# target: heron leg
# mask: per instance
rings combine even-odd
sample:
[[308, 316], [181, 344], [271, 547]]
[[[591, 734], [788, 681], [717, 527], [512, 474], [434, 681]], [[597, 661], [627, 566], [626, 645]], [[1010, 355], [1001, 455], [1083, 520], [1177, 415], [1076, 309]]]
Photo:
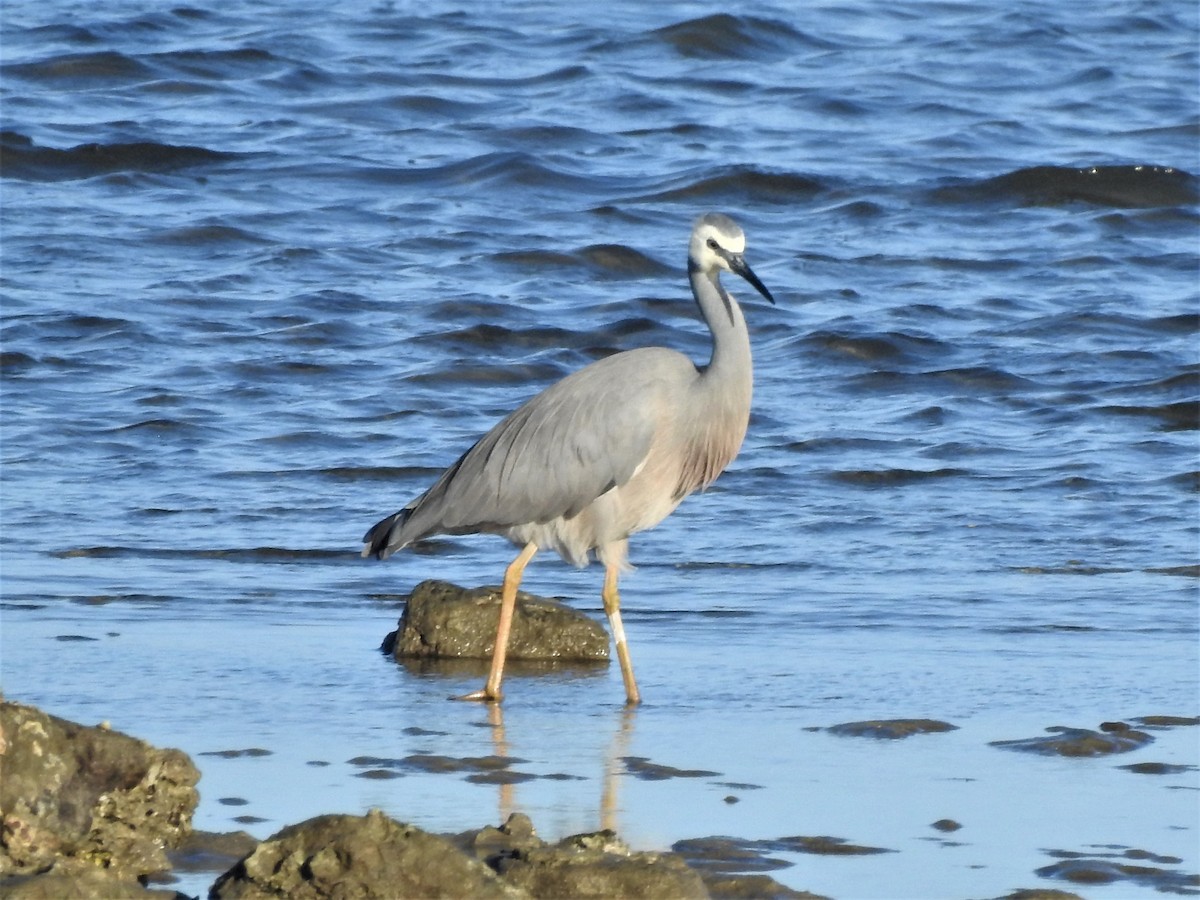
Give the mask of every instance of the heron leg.
[[620, 600], [617, 586], [619, 569], [617, 565], [606, 565], [606, 571], [602, 593], [603, 603], [614, 641], [627, 696], [627, 705], [638, 705], [641, 701], [640, 695], [634, 676], [625, 633], [620, 613]]
[[507, 568], [502, 585], [501, 603], [497, 633], [489, 675], [483, 689], [456, 699], [495, 702], [502, 700], [501, 684], [514, 611], [517, 591], [521, 581], [525, 567], [539, 549], [537, 544], [529, 542]]

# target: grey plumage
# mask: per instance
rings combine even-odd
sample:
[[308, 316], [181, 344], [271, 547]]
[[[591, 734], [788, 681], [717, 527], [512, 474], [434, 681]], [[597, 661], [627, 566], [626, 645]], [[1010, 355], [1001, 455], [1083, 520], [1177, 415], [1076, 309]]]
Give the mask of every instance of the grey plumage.
[[773, 304], [773, 298], [743, 260], [744, 235], [729, 217], [710, 212], [695, 223], [689, 247], [688, 273], [695, 299], [714, 339], [709, 363], [699, 367], [681, 353], [663, 348], [632, 349], [597, 361], [551, 385], [502, 420], [446, 470], [428, 490], [403, 509], [374, 525], [364, 537], [363, 555], [384, 559], [410, 543], [435, 534], [498, 533], [525, 549], [507, 572], [493, 667], [486, 687], [470, 699], [499, 700], [508, 622], [523, 567], [540, 546], [555, 549], [566, 561], [585, 566], [592, 551], [606, 567], [604, 598], [631, 704], [640, 699], [628, 660], [616, 589], [617, 573], [626, 567], [628, 536], [659, 524], [688, 494], [711, 483], [738, 452], [748, 424], [752, 386], [750, 342], [741, 309], [718, 280], [721, 269], [741, 275]]

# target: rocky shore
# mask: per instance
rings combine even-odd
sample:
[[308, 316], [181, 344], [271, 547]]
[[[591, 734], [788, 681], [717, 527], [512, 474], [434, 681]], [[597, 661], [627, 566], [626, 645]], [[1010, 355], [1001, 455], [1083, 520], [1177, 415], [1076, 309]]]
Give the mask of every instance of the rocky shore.
[[[679, 841], [667, 852], [636, 850], [610, 829], [573, 835], [553, 843], [542, 840], [528, 816], [514, 812], [503, 822], [456, 834], [434, 834], [373, 809], [362, 815], [328, 814], [290, 825], [261, 841], [244, 832], [210, 833], [192, 830], [200, 773], [186, 753], [159, 748], [101, 725], [90, 727], [56, 717], [32, 706], [0, 700], [0, 899], [186, 898], [172, 887], [184, 873], [200, 873], [213, 900], [376, 898], [812, 898], [820, 896], [785, 886], [766, 873], [792, 865], [780, 854], [860, 857], [893, 854], [899, 849], [818, 834], [762, 839], [704, 836]], [[384, 649], [395, 657], [489, 655], [491, 645], [472, 636], [488, 631], [480, 622], [494, 621], [494, 591], [470, 592], [432, 581], [422, 586]], [[1200, 876], [1185, 870], [1183, 860], [1133, 848], [1111, 848], [1094, 852], [1048, 851], [1054, 860], [1030, 876], [1068, 887], [1115, 883], [1182, 895], [1200, 895]], [[1200, 724], [1194, 717], [1148, 716], [1087, 727], [1051, 726], [1040, 735], [990, 742], [999, 751], [1080, 759], [1117, 756], [1154, 746], [1156, 733]], [[571, 660], [603, 664], [608, 652], [602, 631], [554, 602], [521, 595], [517, 619], [520, 653], [528, 660], [561, 660], [564, 646]], [[891, 719], [848, 722], [817, 728], [847, 741], [938, 741], [957, 726], [934, 719]], [[349, 761], [384, 776], [398, 770], [445, 771], [505, 784], [507, 759], [417, 755], [398, 760], [364, 758]], [[673, 768], [642, 757], [623, 756], [626, 775], [643, 780], [718, 777], [720, 773]], [[1014, 900], [1068, 900], [1079, 896], [1068, 890], [1036, 886], [1007, 894]], [[1145, 760], [1119, 767], [1139, 776], [1171, 774], [1195, 767]], [[947, 817], [929, 823], [934, 840], [953, 847], [964, 825]]]

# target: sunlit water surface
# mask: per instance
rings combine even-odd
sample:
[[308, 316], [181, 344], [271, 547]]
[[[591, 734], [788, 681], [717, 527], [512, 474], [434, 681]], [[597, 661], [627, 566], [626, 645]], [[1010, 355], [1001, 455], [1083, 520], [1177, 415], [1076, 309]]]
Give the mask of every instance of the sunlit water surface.
[[[1197, 9], [1191, 4], [1101, 2], [1086, 13], [1035, 3], [768, 3], [732, 16], [695, 3], [609, 3], [597, 17], [570, 3], [482, 6], [324, 5], [17, 2], [5, 3], [3, 53], [2, 685], [7, 697], [187, 751], [204, 772], [196, 827], [266, 835], [313, 814], [375, 807], [434, 831], [464, 831], [524, 810], [547, 839], [610, 825], [636, 848], [664, 848], [685, 837], [827, 835], [895, 852], [855, 857], [781, 854], [780, 882], [833, 897], [982, 897], [1030, 886], [1071, 888], [1035, 874], [1058, 852], [1151, 852], [1182, 878], [1197, 871], [1198, 774], [1142, 776], [1117, 767], [1138, 760], [1197, 766], [1197, 729], [1172, 728], [1136, 754], [1096, 759], [1037, 757], [988, 746], [1056, 726], [1200, 712], [1197, 593], [1197, 221]], [[616, 668], [513, 673], [502, 712], [445, 699], [478, 686], [483, 671], [406, 669], [375, 651], [419, 580], [497, 583], [513, 549], [495, 537], [443, 539], [375, 565], [356, 556], [361, 532], [419, 492], [491, 423], [549, 381], [616, 349], [667, 344], [704, 361], [708, 343], [683, 278], [690, 223], [709, 208], [732, 213], [748, 232], [748, 259], [781, 302], [769, 308], [741, 285], [756, 352], [755, 411], [742, 453], [719, 482], [634, 543], [624, 607], [645, 706], [626, 714]], [[372, 779], [351, 759], [508, 754], [534, 779], [502, 788], [443, 773]], [[598, 568], [579, 572], [543, 555], [529, 569], [525, 586], [600, 616]], [[844, 721], [902, 717], [940, 718], [959, 730], [883, 743], [819, 730]], [[717, 774], [646, 782], [627, 771], [625, 756]], [[1156, 894], [1153, 883], [1088, 885], [1089, 898]], [[949, 837], [929, 827], [945, 817], [964, 826]], [[179, 885], [202, 893], [209, 875]]]

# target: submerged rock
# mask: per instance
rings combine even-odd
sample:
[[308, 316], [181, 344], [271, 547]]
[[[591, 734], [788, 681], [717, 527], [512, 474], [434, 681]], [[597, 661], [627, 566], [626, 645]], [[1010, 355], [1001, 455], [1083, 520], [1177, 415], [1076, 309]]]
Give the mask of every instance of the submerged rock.
[[[400, 619], [398, 631], [385, 638], [384, 649], [397, 659], [418, 657], [488, 659], [493, 653], [500, 603], [500, 589], [486, 587], [467, 589], [443, 581], [429, 580], [421, 583], [413, 590]], [[518, 660], [607, 660], [609, 656], [609, 638], [602, 626], [584, 614], [560, 603], [523, 592], [518, 592], [507, 658]]]
[[832, 726], [828, 729], [831, 733], [844, 736], [863, 736], [881, 739], [902, 739], [914, 734], [931, 733], [938, 733], [957, 730], [957, 726], [942, 721], [926, 719], [894, 719], [892, 720], [871, 720], [845, 723]]
[[1047, 728], [1047, 735], [1030, 738], [989, 742], [991, 746], [1032, 753], [1070, 757], [1093, 757], [1133, 751], [1153, 742], [1154, 738], [1145, 732], [1134, 729], [1124, 722], [1110, 722], [1101, 724], [1099, 731], [1059, 726]]
[[33, 707], [0, 701], [0, 815], [0, 876], [36, 875], [32, 878], [0, 881], [0, 895], [28, 897], [47, 896], [97, 897], [147, 895], [134, 879], [171, 868], [164, 849], [179, 844], [189, 832], [198, 797], [195, 787], [200, 775], [188, 757], [178, 750], [160, 748], [103, 727], [88, 727], [52, 716]]

